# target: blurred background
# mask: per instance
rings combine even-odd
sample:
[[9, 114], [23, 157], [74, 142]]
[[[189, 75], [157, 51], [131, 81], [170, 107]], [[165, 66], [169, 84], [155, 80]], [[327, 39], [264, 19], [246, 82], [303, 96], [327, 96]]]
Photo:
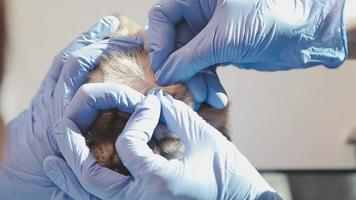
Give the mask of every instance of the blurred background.
[[[347, 143], [354, 133], [356, 137], [356, 61], [349, 58], [341, 68], [332, 70], [319, 66], [304, 70], [296, 70], [272, 73], [243, 70], [233, 67], [219, 68], [220, 77], [228, 93], [231, 105], [230, 124], [230, 131], [233, 136], [233, 141], [239, 149], [252, 163], [255, 167], [264, 172], [264, 176], [281, 194], [285, 199], [356, 199], [356, 193], [351, 189], [356, 187], [356, 180], [354, 170], [356, 166], [356, 152], [353, 144]], [[147, 24], [147, 13], [155, 0], [123, 0], [89, 1], [67, 0], [58, 1], [44, 0], [27, 1], [19, 0], [8, 0], [8, 13], [9, 38], [7, 56], [7, 73], [3, 83], [2, 104], [2, 112], [7, 122], [26, 109], [51, 63], [53, 57], [75, 37], [82, 32], [86, 30], [100, 18], [111, 13], [120, 13], [130, 17], [143, 25]], [[329, 195], [325, 195], [327, 190], [336, 192], [340, 198], [335, 198]], [[324, 197], [314, 195], [322, 193], [317, 190], [324, 191]]]

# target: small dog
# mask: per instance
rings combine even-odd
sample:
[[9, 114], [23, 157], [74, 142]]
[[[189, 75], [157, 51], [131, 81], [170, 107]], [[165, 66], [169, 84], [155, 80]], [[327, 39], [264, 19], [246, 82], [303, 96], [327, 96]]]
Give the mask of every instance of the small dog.
[[[96, 69], [92, 73], [88, 82], [93, 83], [114, 83], [123, 84], [132, 88], [145, 95], [150, 89], [160, 87], [155, 83], [154, 74], [149, 67], [149, 61], [148, 52], [143, 49], [136, 52], [126, 53], [118, 51], [114, 52], [109, 56], [104, 56]], [[97, 119], [88, 130], [85, 136], [89, 148], [99, 164], [125, 175], [130, 174], [120, 160], [120, 158], [115, 149], [115, 141], [124, 128], [130, 116], [129, 114], [116, 109], [102, 111]], [[159, 154], [168, 159], [181, 159], [184, 155], [184, 146], [179, 139], [172, 133], [168, 129], [164, 124], [159, 123], [154, 132], [152, 138], [148, 144], [154, 153]], [[200, 116], [230, 139], [227, 130], [227, 124], [228, 108], [216, 110], [204, 103], [198, 111]], [[176, 99], [183, 101], [189, 106], [193, 108], [194, 102], [192, 95], [184, 84], [175, 84], [166, 87], [162, 87], [163, 90], [171, 95]], [[112, 36], [139, 36], [141, 27], [126, 17], [119, 16], [120, 24], [119, 28]]]

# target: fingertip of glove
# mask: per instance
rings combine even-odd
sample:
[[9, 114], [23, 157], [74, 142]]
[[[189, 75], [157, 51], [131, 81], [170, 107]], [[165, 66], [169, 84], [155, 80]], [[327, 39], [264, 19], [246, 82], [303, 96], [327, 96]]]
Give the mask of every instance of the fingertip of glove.
[[[155, 77], [156, 83], [160, 85], [161, 86], [165, 86], [169, 84], [167, 77], [167, 74], [162, 72], [162, 68], [160, 69], [155, 73]], [[164, 76], [161, 74], [165, 74]]]
[[151, 106], [155, 106], [159, 104], [159, 101], [156, 95], [147, 95], [145, 101], [145, 102]]
[[136, 112], [146, 110], [156, 110], [160, 109], [160, 103], [158, 97], [153, 94], [149, 94], [137, 105], [135, 110]]
[[108, 15], [100, 19], [98, 23], [94, 27], [94, 31], [100, 32], [102, 31], [106, 32], [104, 34], [106, 35], [112, 32], [116, 31], [120, 24], [120, 20], [116, 17], [112, 15]]
[[116, 31], [120, 24], [120, 20], [115, 16], [111, 15], [109, 15], [104, 17], [98, 22], [108, 28], [109, 28], [110, 33], [111, 32]]
[[163, 94], [163, 92], [162, 88], [158, 87], [152, 89], [146, 94], [149, 95], [153, 95], [157, 96], [161, 94]]
[[51, 180], [55, 179], [60, 182], [63, 178], [61, 173], [59, 173], [60, 170], [58, 164], [59, 164], [58, 161], [59, 158], [56, 156], [52, 156], [54, 155], [46, 157], [44, 161], [43, 162], [43, 169], [47, 175]]
[[164, 92], [160, 92], [157, 96], [157, 97], [159, 100], [161, 104], [164, 108], [168, 108], [172, 106], [173, 103], [174, 105], [174, 98], [169, 94], [163, 91]]
[[192, 94], [195, 101], [196, 102], [200, 104], [200, 103], [204, 102], [207, 98], [208, 93], [208, 89], [204, 80], [204, 77], [200, 74], [199, 74], [185, 84], [189, 89]]
[[209, 95], [207, 101], [213, 108], [218, 109], [222, 109], [226, 107], [228, 103], [228, 99], [226, 93], [220, 92], [216, 92], [218, 93], [210, 94]]
[[157, 61], [159, 60], [158, 58], [159, 56], [157, 51], [153, 49], [150, 49], [150, 51], [149, 56], [151, 69], [155, 72], [159, 69], [160, 65], [161, 64]]
[[116, 31], [119, 26], [120, 23], [118, 18], [114, 16], [106, 16], [102, 18], [92, 27], [91, 27], [89, 31], [84, 34], [86, 35], [85, 39], [90, 40], [90, 39], [99, 40], [103, 39], [110, 33]]
[[50, 170], [52, 167], [53, 165], [54, 167], [53, 163], [55, 162], [56, 157], [51, 155], [47, 157], [43, 160], [43, 167], [46, 172]]

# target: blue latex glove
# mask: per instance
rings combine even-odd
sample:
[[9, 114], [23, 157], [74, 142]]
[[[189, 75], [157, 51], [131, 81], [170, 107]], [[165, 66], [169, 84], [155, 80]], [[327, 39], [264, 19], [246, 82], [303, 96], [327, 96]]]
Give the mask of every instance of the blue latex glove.
[[[140, 102], [144, 97], [142, 94], [124, 85], [101, 83], [84, 84], [78, 91], [69, 105], [64, 115], [64, 118], [59, 120], [57, 127], [54, 132], [54, 136], [62, 153], [69, 165], [73, 167], [74, 173], [80, 177], [85, 177], [77, 179], [69, 168], [66, 162], [56, 156], [48, 156], [43, 162], [43, 166], [44, 170], [48, 176], [61, 190], [74, 199], [92, 199], [96, 196], [105, 199], [109, 197], [104, 193], [111, 189], [115, 193], [119, 192], [116, 188], [124, 184], [126, 177], [110, 170], [102, 167], [97, 164], [95, 159], [86, 145], [85, 139], [80, 132], [86, 130], [95, 120], [101, 110], [117, 108], [128, 113], [133, 113], [136, 104]], [[94, 190], [96, 183], [101, 188], [98, 190]], [[114, 194], [108, 193], [109, 196]], [[88, 193], [86, 189], [92, 193]]]
[[[81, 185], [89, 192], [102, 199], [242, 199], [264, 199], [268, 200], [281, 199], [248, 161], [221, 133], [207, 123], [191, 109], [182, 102], [175, 100], [170, 96], [163, 95], [162, 90], [157, 90], [155, 95], [150, 94], [136, 107], [134, 112], [116, 143], [116, 147], [121, 159], [132, 175], [126, 177], [98, 165], [86, 145], [75, 116], [80, 116], [84, 110], [73, 107], [73, 112], [60, 122], [57, 127], [55, 136], [58, 141], [59, 146], [67, 163], [57, 157], [52, 157], [45, 161], [44, 165], [49, 177], [67, 193], [73, 192], [67, 185], [73, 185], [72, 181], [64, 178], [57, 178], [66, 176], [77, 177]], [[181, 160], [168, 160], [152, 152], [146, 143], [151, 139], [153, 131], [159, 120], [162, 109], [162, 119], [167, 122], [169, 129], [182, 139], [185, 145], [185, 158]], [[127, 104], [121, 105], [117, 104], [120, 109], [127, 109]], [[95, 103], [101, 104], [106, 103], [99, 100]]]
[[116, 38], [108, 40], [102, 40], [110, 33], [118, 28], [119, 22], [117, 17], [109, 16], [102, 19], [87, 32], [83, 33], [61, 52], [56, 56], [50, 69], [40, 87], [39, 91], [33, 99], [28, 109], [23, 112], [8, 124], [8, 140], [5, 158], [3, 168], [0, 169], [0, 199], [44, 199], [48, 200], [51, 195], [53, 199], [62, 199], [64, 194], [59, 191], [43, 170], [42, 163], [45, 158], [50, 155], [60, 155], [58, 147], [53, 137], [53, 131], [57, 121], [61, 118], [72, 97], [80, 86], [87, 81], [88, 76], [99, 60], [101, 55], [117, 49], [128, 51], [142, 45], [142, 42], [135, 38]]
[[[217, 65], [233, 64], [241, 68], [269, 71], [286, 70], [296, 68], [304, 68], [319, 64], [332, 68], [339, 66], [347, 56], [346, 35], [342, 17], [344, 0], [200, 0], [181, 1], [177, 0], [162, 0], [153, 7], [150, 13], [149, 26], [149, 31], [151, 66], [156, 72], [156, 80], [163, 85], [182, 81], [190, 84], [190, 80], [202, 71]], [[206, 91], [206, 86], [194, 85], [194, 89]], [[216, 81], [208, 81], [208, 87], [215, 87]]]

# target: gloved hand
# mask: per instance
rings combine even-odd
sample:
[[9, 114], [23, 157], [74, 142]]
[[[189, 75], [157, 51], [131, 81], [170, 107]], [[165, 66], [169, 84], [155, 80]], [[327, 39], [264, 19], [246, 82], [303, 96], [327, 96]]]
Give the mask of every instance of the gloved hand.
[[[126, 177], [98, 165], [86, 146], [85, 141], [77, 125], [78, 123], [75, 116], [80, 116], [83, 111], [73, 106], [73, 110], [58, 124], [55, 135], [66, 162], [57, 157], [50, 157], [44, 161], [44, 167], [49, 177], [67, 193], [73, 193], [72, 189], [66, 186], [75, 184], [77, 181], [60, 178], [65, 176], [76, 177], [84, 188], [77, 191], [87, 191], [102, 199], [265, 199], [272, 200], [280, 198], [241, 153], [219, 132], [207, 123], [192, 110], [182, 102], [162, 93], [162, 90], [157, 90], [154, 95], [150, 94], [138, 105], [116, 143], [116, 147], [121, 159], [132, 175]], [[153, 153], [147, 144], [159, 120], [162, 109], [162, 120], [166, 122], [169, 129], [180, 137], [185, 145], [185, 158], [181, 160], [168, 160], [161, 156]], [[118, 103], [118, 108], [127, 109], [127, 103], [123, 106]], [[95, 103], [102, 104], [100, 100]]]
[[[103, 83], [90, 83], [82, 86], [75, 95], [64, 115], [64, 118], [59, 120], [57, 127], [54, 131], [54, 137], [58, 144], [58, 146], [69, 165], [73, 167], [74, 174], [79, 174], [83, 177], [91, 177], [87, 179], [83, 178], [78, 181], [76, 177], [63, 160], [55, 156], [49, 156], [44, 160], [43, 165], [44, 170], [48, 176], [60, 189], [74, 199], [92, 199], [96, 196], [106, 199], [105, 192], [111, 189], [114, 193], [118, 192], [114, 187], [123, 185], [122, 180], [126, 180], [126, 177], [106, 168], [99, 166], [86, 145], [85, 139], [80, 132], [87, 130], [91, 124], [95, 121], [101, 110], [117, 108], [128, 113], [133, 113], [136, 104], [140, 102], [144, 97], [142, 94], [124, 85]], [[91, 188], [97, 184], [100, 186], [100, 190], [93, 191], [89, 190], [92, 194], [88, 193], [82, 186]], [[95, 181], [93, 179], [104, 179]]]
[[[148, 40], [151, 60], [150, 65], [153, 71], [157, 71], [159, 67], [162, 63], [173, 50], [181, 48], [195, 36], [189, 29], [187, 23], [179, 23], [176, 27], [176, 31], [174, 26], [166, 16], [165, 13], [160, 11], [159, 8], [161, 4], [165, 4], [170, 5], [169, 1], [162, 1], [154, 7], [150, 13], [150, 23], [146, 30], [145, 35]], [[199, 109], [201, 104], [205, 102], [209, 103], [213, 107], [219, 109], [226, 107], [228, 103], [228, 100], [226, 92], [222, 85], [216, 72], [216, 67], [211, 67], [213, 68], [199, 72], [190, 80], [185, 82], [186, 86], [188, 87], [194, 98], [195, 104], [195, 110]], [[169, 35], [161, 35], [161, 33], [167, 34]]]
[[39, 91], [33, 99], [28, 109], [26, 110], [8, 124], [8, 140], [5, 158], [3, 167], [0, 171], [0, 193], [1, 199], [49, 199], [56, 187], [43, 171], [42, 163], [45, 158], [50, 155], [60, 155], [59, 149], [53, 137], [53, 131], [57, 120], [63, 116], [63, 113], [73, 96], [81, 85], [87, 81], [88, 76], [99, 60], [101, 55], [117, 49], [124, 51], [129, 51], [138, 47], [142, 48], [142, 42], [136, 38], [116, 38], [103, 40], [111, 32], [116, 30], [119, 25], [118, 18], [111, 16], [103, 18], [87, 32], [82, 34], [60, 53], [56, 56], [50, 69], [40, 87]]
[[[156, 72], [156, 79], [158, 83], [164, 85], [181, 81], [190, 83], [191, 79], [202, 71], [218, 65], [233, 64], [242, 68], [266, 71], [288, 70], [294, 68], [304, 68], [319, 64], [332, 68], [339, 66], [344, 60], [347, 54], [346, 35], [342, 17], [344, 0], [221, 0], [192, 0], [188, 1], [170, 0], [162, 0], [154, 6], [150, 12], [149, 31], [151, 66]], [[216, 82], [206, 83], [211, 85]], [[199, 90], [199, 86], [194, 87]]]

